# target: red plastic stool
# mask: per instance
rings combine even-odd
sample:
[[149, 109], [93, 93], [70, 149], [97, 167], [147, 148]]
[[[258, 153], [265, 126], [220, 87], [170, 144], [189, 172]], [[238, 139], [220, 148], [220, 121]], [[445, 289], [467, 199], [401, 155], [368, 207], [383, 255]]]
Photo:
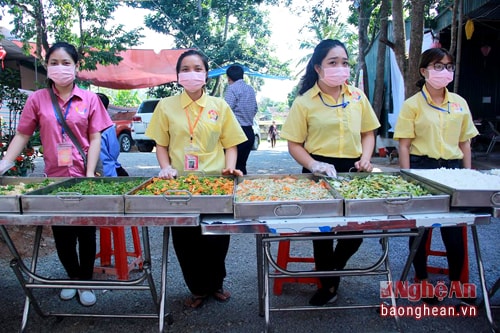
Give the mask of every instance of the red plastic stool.
[[[290, 257], [290, 240], [283, 240], [279, 242], [277, 258], [277, 263], [280, 268], [286, 269], [289, 262], [303, 262], [314, 263], [314, 258], [310, 257]], [[282, 288], [284, 283], [299, 283], [316, 284], [320, 289], [321, 283], [319, 278], [311, 277], [278, 277], [274, 278], [273, 293], [276, 295], [282, 295]]]
[[[99, 227], [100, 237], [100, 252], [96, 254], [96, 259], [100, 257], [100, 266], [94, 266], [94, 272], [99, 273], [103, 273], [109, 275], [115, 275], [118, 280], [129, 280], [129, 272], [135, 269], [142, 269], [143, 261], [142, 252], [138, 228], [132, 225], [131, 230], [134, 248], [132, 252], [127, 251], [125, 227]], [[111, 258], [114, 254], [114, 268], [112, 265]], [[128, 257], [132, 257], [133, 259], [129, 264]]]
[[[464, 245], [464, 262], [460, 278], [460, 282], [465, 283], [469, 283], [469, 267], [468, 254], [467, 231], [467, 227], [462, 227], [462, 234]], [[426, 259], [429, 256], [442, 256], [446, 257], [446, 251], [433, 250], [431, 249], [432, 235], [432, 227], [429, 231], [429, 236], [426, 243]], [[427, 271], [430, 273], [447, 275], [449, 272], [449, 268], [431, 266], [427, 265]]]

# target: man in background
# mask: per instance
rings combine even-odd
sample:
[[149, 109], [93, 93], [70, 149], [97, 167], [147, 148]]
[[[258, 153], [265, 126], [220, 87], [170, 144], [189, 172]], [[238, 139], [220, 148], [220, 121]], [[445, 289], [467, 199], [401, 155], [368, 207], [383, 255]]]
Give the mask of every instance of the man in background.
[[257, 112], [257, 104], [255, 90], [243, 80], [243, 76], [244, 72], [242, 67], [237, 65], [232, 65], [227, 69], [226, 73], [229, 86], [226, 91], [224, 98], [231, 108], [244, 132], [248, 140], [237, 146], [238, 152], [236, 168], [242, 171], [245, 175], [247, 174], [246, 165], [250, 152], [254, 144], [255, 139], [255, 135], [252, 127], [254, 118]]
[[[120, 146], [116, 134], [115, 126], [114, 125], [102, 132], [101, 137], [101, 150], [100, 157], [103, 164], [104, 175], [105, 177], [128, 176], [127, 172], [121, 165], [118, 161], [118, 157], [120, 153]], [[105, 94], [101, 93], [97, 93], [107, 111], [109, 104], [109, 98]]]

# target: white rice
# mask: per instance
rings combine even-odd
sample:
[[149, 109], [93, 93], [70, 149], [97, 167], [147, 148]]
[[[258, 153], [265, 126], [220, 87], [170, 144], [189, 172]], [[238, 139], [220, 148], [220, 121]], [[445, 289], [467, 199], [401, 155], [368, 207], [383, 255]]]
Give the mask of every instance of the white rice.
[[432, 181], [454, 189], [469, 190], [500, 190], [500, 168], [498, 173], [486, 173], [470, 169], [451, 169], [441, 168], [439, 169], [410, 169], [409, 171], [416, 175], [423, 177]]
[[491, 174], [500, 176], [500, 169], [492, 169], [488, 172]]

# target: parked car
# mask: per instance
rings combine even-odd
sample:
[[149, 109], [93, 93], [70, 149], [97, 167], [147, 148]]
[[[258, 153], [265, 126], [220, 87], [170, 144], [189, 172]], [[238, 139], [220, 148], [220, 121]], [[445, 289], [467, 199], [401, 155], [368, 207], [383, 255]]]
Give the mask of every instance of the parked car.
[[145, 135], [145, 132], [150, 121], [155, 108], [158, 103], [160, 99], [151, 99], [149, 100], [144, 100], [139, 107], [136, 114], [132, 119], [132, 138], [140, 152], [151, 152], [155, 146], [155, 141]]
[[108, 112], [111, 118], [115, 125], [116, 134], [120, 145], [120, 152], [129, 152], [134, 144], [131, 134], [132, 130], [132, 120], [137, 111], [137, 108], [129, 108], [121, 107], [110, 104], [108, 108]]
[[261, 138], [261, 134], [260, 127], [256, 119], [254, 119], [253, 122], [253, 130], [255, 135], [255, 139], [254, 144], [252, 150], [258, 150], [258, 148], [260, 144]]

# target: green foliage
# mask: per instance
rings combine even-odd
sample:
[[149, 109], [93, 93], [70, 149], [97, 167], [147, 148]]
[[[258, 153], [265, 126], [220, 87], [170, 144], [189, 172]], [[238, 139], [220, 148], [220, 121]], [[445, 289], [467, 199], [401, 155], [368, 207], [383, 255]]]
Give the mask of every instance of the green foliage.
[[17, 127], [17, 122], [25, 104], [27, 98], [26, 94], [19, 90], [20, 84], [20, 72], [9, 68], [4, 69], [0, 71], [0, 82], [2, 82], [0, 92], [0, 103], [9, 110], [9, 119], [2, 119], [2, 137], [6, 137], [9, 142], [14, 135]]
[[138, 106], [140, 105], [141, 101], [138, 95], [138, 91], [126, 90], [118, 90], [112, 99], [112, 104], [125, 107]]
[[[259, 72], [285, 76], [289, 74], [288, 65], [275, 57], [270, 56], [273, 50], [269, 42], [270, 33], [267, 13], [259, 9], [259, 3], [272, 3], [276, 1], [265, 1], [235, 0], [230, 2], [218, 0], [208, 1], [173, 0], [166, 2], [134, 2], [128, 4], [131, 6], [151, 9], [152, 13], [145, 18], [146, 26], [157, 32], [173, 36], [177, 47], [182, 48], [195, 48], [201, 50], [209, 58], [211, 68], [221, 67], [228, 64], [237, 63], [244, 65]], [[210, 91], [221, 91], [216, 87], [209, 86]], [[219, 79], [210, 84], [217, 85], [221, 83]]]
[[[109, 26], [108, 21], [113, 18], [113, 13], [120, 4], [116, 1], [100, 0], [48, 0], [44, 1], [34, 0], [3, 0], [0, 5], [13, 15], [14, 28], [11, 33], [20, 37], [24, 44], [24, 49], [27, 53], [29, 46], [29, 42], [35, 41], [37, 54], [45, 54], [49, 47], [49, 40], [69, 42], [77, 47], [81, 58], [80, 69], [96, 70], [96, 64], [106, 65], [119, 63], [122, 59], [116, 56], [117, 52], [124, 50], [128, 47], [138, 45], [142, 29], [136, 29], [126, 32], [122, 24]], [[41, 56], [37, 57], [42, 60]]]
[[148, 89], [148, 96], [150, 96], [156, 98], [160, 98], [172, 96], [177, 94], [181, 92], [181, 88], [178, 86], [176, 82], [171, 82], [173, 83], [169, 83]]
[[[8, 148], [11, 141], [15, 134], [17, 126], [17, 121], [26, 103], [27, 95], [23, 92], [19, 90], [20, 84], [20, 76], [19, 72], [9, 68], [0, 71], [0, 105], [5, 106], [9, 111], [9, 115], [8, 120], [2, 119], [0, 134], [0, 158], [3, 157]], [[34, 171], [34, 166], [33, 162], [36, 157], [36, 153], [32, 147], [41, 143], [38, 130], [30, 139], [26, 147], [16, 159], [12, 168], [6, 172], [6, 175], [13, 176], [25, 176], [28, 171]]]
[[316, 45], [322, 40], [327, 39], [337, 39], [345, 44], [349, 54], [349, 60], [352, 66], [355, 64], [357, 56], [357, 36], [349, 27], [346, 23], [340, 22], [338, 12], [335, 6], [333, 6], [324, 8], [315, 6], [309, 9], [312, 14], [308, 25], [302, 29], [313, 32], [315, 38], [313, 39], [302, 40], [300, 44], [300, 49], [310, 50], [310, 53], [300, 59], [298, 65], [303, 67], [298, 74], [302, 74], [303, 73]]

